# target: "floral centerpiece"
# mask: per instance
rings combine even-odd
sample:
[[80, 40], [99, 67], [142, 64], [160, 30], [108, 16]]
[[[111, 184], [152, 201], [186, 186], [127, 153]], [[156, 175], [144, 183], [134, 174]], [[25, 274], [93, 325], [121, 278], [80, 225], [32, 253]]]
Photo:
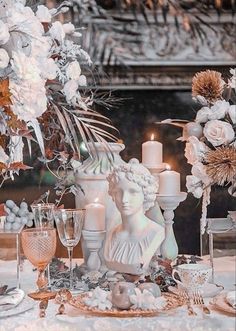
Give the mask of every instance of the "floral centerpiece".
[[57, 161], [65, 164], [69, 160], [71, 164], [80, 158], [80, 151], [79, 144], [82, 139], [89, 149], [88, 141], [103, 141], [107, 138], [111, 140], [116, 139], [111, 133], [107, 132], [107, 128], [113, 128], [108, 119], [92, 109], [93, 104], [99, 100], [88, 86], [85, 73], [87, 69], [92, 70], [91, 66], [92, 62], [89, 56], [81, 47], [78, 41], [81, 35], [71, 23], [63, 24], [55, 19], [59, 14], [68, 11], [68, 2], [64, 2], [57, 8], [49, 9], [42, 5], [31, 7], [25, 5], [25, 0], [0, 0], [0, 174], [2, 178], [0, 185], [7, 179], [12, 177], [22, 169], [29, 169], [24, 163], [23, 150], [26, 144], [31, 154], [31, 142], [38, 141], [42, 156], [40, 160], [47, 164], [52, 161]]
[[229, 194], [236, 197], [236, 107], [235, 103], [236, 81], [236, 69], [230, 69], [231, 77], [228, 82], [224, 81], [220, 73], [216, 71], [208, 70], [197, 73], [194, 77], [192, 83], [192, 95], [195, 100], [200, 103], [201, 107], [197, 112], [195, 121], [189, 123], [184, 127], [182, 139], [186, 141], [185, 155], [188, 161], [192, 166], [191, 175], [187, 176], [187, 189], [197, 198], [203, 197], [201, 225], [201, 230], [204, 234], [206, 224], [207, 210], [207, 206], [210, 202], [211, 185], [227, 186]]

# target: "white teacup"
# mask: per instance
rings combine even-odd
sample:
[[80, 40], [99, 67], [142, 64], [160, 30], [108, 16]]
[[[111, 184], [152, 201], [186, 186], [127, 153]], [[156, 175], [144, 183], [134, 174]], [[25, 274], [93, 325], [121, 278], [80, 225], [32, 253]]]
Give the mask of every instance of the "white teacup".
[[[173, 279], [179, 284], [188, 289], [201, 289], [209, 280], [211, 276], [212, 272], [212, 268], [209, 266], [205, 264], [183, 264], [176, 267], [178, 268], [173, 270], [172, 275]], [[175, 278], [175, 274], [178, 274], [180, 281], [179, 280]]]

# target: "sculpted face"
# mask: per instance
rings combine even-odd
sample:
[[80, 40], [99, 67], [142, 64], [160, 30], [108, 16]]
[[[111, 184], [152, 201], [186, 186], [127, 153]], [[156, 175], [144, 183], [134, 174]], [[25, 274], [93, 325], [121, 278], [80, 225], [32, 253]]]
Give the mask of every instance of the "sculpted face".
[[113, 193], [116, 205], [121, 214], [127, 216], [132, 215], [139, 211], [143, 209], [144, 195], [141, 187], [137, 184], [128, 180], [128, 179], [124, 177], [117, 184]]

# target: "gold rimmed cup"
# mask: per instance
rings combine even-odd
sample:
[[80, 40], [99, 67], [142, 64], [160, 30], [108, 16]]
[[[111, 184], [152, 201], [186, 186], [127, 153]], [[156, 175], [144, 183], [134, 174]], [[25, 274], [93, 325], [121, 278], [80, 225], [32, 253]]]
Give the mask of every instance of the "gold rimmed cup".
[[67, 248], [70, 264], [70, 290], [73, 290], [73, 269], [72, 265], [73, 251], [74, 247], [79, 243], [81, 236], [85, 215], [85, 209], [54, 209], [54, 215], [57, 228], [59, 237], [62, 244]]

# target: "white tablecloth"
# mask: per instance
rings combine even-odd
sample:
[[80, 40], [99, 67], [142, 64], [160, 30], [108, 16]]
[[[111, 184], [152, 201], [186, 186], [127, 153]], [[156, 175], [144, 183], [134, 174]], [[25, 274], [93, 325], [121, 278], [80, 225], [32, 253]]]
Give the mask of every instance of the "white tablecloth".
[[[159, 330], [164, 331], [168, 330], [179, 331], [235, 331], [236, 319], [213, 310], [210, 315], [204, 315], [200, 309], [193, 307], [198, 312], [196, 317], [189, 316], [185, 307], [181, 307], [167, 316], [159, 316], [151, 318], [131, 318], [127, 319], [111, 318], [87, 317], [83, 316], [75, 317], [67, 317], [67, 321], [61, 321], [55, 315], [59, 306], [50, 301], [47, 311], [47, 317], [42, 319], [38, 318], [38, 303], [34, 308], [27, 312], [7, 318], [0, 319], [0, 331], [34, 331], [38, 330], [43, 331], [73, 331], [77, 330], [90, 331], [118, 331], [123, 330], [136, 331], [140, 330], [145, 331], [155, 331]], [[215, 265], [216, 275], [215, 279], [216, 283], [221, 284], [225, 287], [225, 290], [234, 290], [236, 281], [235, 276], [236, 262], [234, 257], [215, 258]], [[36, 273], [32, 271], [32, 266], [26, 261], [24, 264], [24, 269], [22, 273], [22, 288], [27, 291], [35, 288], [35, 283]], [[14, 272], [14, 262], [6, 262], [0, 261], [0, 284], [10, 283], [10, 279]], [[205, 257], [206, 261], [209, 258]]]

